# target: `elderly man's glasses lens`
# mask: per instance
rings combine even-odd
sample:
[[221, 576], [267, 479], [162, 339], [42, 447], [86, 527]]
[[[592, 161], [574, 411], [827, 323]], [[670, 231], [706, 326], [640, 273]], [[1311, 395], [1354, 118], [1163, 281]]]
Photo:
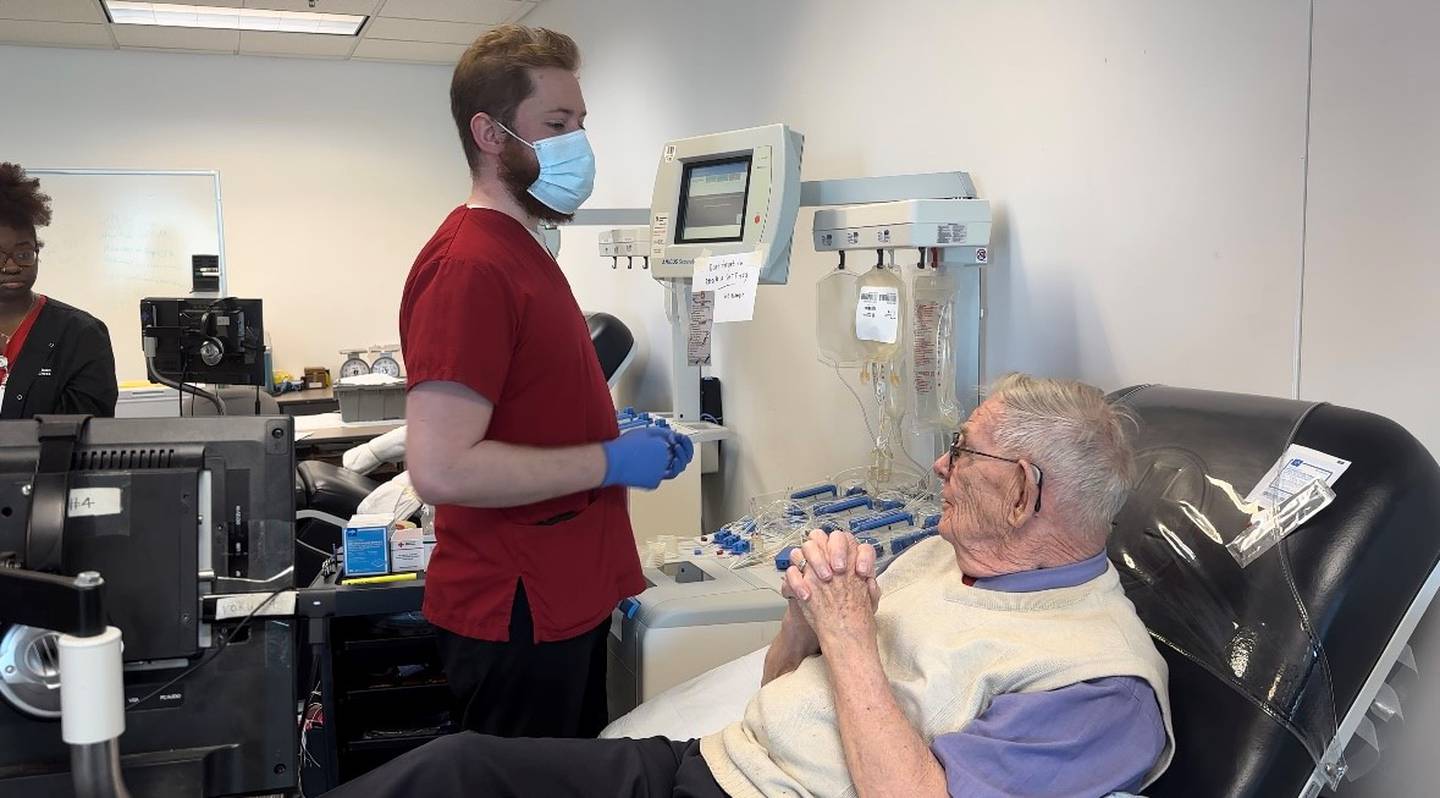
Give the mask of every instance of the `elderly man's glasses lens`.
[[[952, 438], [947, 465], [947, 474], [953, 472], [956, 459], [963, 453], [992, 460], [1020, 464], [1018, 459], [1000, 456], [968, 448], [962, 446], [964, 435], [960, 432], [954, 432]], [[1036, 481], [1037, 495], [1034, 511], [1037, 515], [1041, 508], [1041, 497], [1043, 485], [1043, 470], [1033, 463], [1029, 465], [1034, 471]]]
[[38, 263], [39, 255], [38, 250], [32, 249], [23, 249], [11, 252], [11, 251], [0, 250], [0, 266], [3, 266], [7, 261], [12, 260], [18, 265], [24, 267], [34, 266]]

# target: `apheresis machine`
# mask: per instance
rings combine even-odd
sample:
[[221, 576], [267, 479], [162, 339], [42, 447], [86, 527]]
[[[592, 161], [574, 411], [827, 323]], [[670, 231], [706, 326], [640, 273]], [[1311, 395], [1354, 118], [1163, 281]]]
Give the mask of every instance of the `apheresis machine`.
[[[787, 606], [778, 591], [790, 551], [810, 528], [849, 529], [878, 550], [882, 563], [935, 532], [940, 510], [926, 468], [907, 452], [901, 430], [907, 417], [927, 462], [974, 401], [957, 390], [979, 384], [984, 265], [989, 261], [991, 211], [964, 172], [802, 182], [803, 135], [779, 124], [674, 140], [663, 146], [645, 224], [601, 231], [600, 255], [641, 261], [665, 288], [674, 406], [664, 421], [697, 436], [703, 468], [688, 476], [696, 485], [631, 496], [649, 588], [617, 609], [611, 638], [610, 701], [616, 715], [695, 675], [769, 643]], [[697, 528], [700, 474], [714, 468], [716, 447], [732, 433], [704, 415], [701, 390], [714, 324], [750, 319], [757, 289], [789, 282], [791, 254], [798, 248], [835, 253], [836, 267], [815, 286], [818, 359], [859, 379], [869, 397], [868, 413], [878, 420], [869, 462], [752, 500], [751, 513], [709, 531]], [[810, 234], [795, 229], [800, 208], [816, 208]], [[622, 423], [660, 423], [631, 414], [622, 414]]]

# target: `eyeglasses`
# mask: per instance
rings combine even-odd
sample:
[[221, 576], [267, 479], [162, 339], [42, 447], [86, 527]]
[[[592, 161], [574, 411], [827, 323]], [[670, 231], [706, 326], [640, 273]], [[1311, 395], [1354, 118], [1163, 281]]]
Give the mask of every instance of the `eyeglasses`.
[[22, 267], [32, 267], [38, 264], [39, 254], [38, 249], [27, 249], [16, 250], [12, 252], [3, 250], [0, 250], [0, 267], [8, 260], [13, 260], [18, 265]]
[[[968, 448], [962, 446], [963, 438], [963, 432], [956, 431], [952, 436], [947, 465], [947, 475], [953, 471], [955, 462], [961, 453], [964, 453], [993, 460], [1017, 464], [1021, 464], [1021, 460], [991, 454]], [[1034, 469], [1037, 491], [1034, 513], [1039, 514], [1041, 507], [1041, 499], [1044, 474], [1042, 468], [1030, 462], [1029, 466]]]

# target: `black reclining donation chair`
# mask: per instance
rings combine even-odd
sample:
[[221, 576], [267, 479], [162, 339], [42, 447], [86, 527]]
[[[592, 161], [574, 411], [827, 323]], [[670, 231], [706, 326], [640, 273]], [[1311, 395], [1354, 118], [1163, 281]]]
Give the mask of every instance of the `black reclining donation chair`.
[[[1109, 552], [1134, 603], [1169, 664], [1177, 753], [1167, 773], [1145, 793], [1152, 797], [1314, 796], [1343, 780], [1350, 763], [1365, 759], [1363, 741], [1374, 739], [1374, 724], [1393, 715], [1395, 692], [1386, 682], [1403, 679], [1414, 665], [1406, 643], [1436, 590], [1440, 543], [1440, 467], [1422, 445], [1399, 425], [1377, 415], [1327, 404], [1144, 385], [1114, 394], [1138, 416], [1139, 483], [1117, 521]], [[1335, 501], [1243, 569], [1225, 547], [1251, 520], [1238, 505], [1293, 442], [1351, 462], [1334, 486]]]

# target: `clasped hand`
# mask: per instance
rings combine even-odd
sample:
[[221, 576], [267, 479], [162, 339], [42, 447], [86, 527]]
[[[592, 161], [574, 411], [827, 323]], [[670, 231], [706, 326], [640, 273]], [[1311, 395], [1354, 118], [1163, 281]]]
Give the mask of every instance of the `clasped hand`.
[[790, 600], [792, 621], [798, 622], [793, 611], [797, 610], [814, 635], [821, 649], [854, 642], [873, 643], [875, 636], [875, 614], [880, 598], [880, 589], [875, 577], [876, 555], [873, 546], [859, 543], [850, 532], [838, 531], [828, 534], [820, 530], [812, 530], [807, 541], [792, 554], [792, 565], [786, 570], [781, 594]]

